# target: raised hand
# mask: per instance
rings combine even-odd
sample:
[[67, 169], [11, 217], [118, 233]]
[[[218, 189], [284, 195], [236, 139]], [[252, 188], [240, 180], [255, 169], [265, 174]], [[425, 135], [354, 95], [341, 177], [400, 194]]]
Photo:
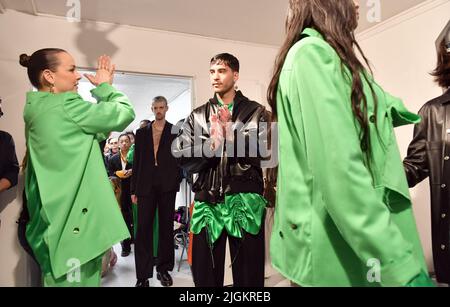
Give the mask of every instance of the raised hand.
[[223, 131], [224, 133], [223, 126], [220, 121], [218, 115], [214, 114], [213, 113], [210, 117], [210, 121], [211, 125], [210, 130], [210, 135], [213, 142], [211, 145], [211, 149], [214, 151], [218, 149], [219, 148], [221, 143], [223, 142], [224, 138]]
[[232, 142], [234, 137], [233, 128], [232, 129], [233, 124], [231, 121], [232, 117], [231, 113], [228, 108], [227, 106], [220, 108], [218, 112], [218, 116], [220, 125], [223, 127], [223, 135], [226, 140]]
[[231, 121], [231, 113], [227, 107], [221, 107], [218, 111], [218, 115], [220, 122], [224, 127], [227, 122]]
[[111, 64], [111, 59], [109, 56], [103, 55], [98, 58], [97, 66], [97, 70], [95, 76], [90, 74], [84, 74], [85, 77], [95, 86], [97, 86], [105, 82], [112, 84], [115, 71], [115, 65]]

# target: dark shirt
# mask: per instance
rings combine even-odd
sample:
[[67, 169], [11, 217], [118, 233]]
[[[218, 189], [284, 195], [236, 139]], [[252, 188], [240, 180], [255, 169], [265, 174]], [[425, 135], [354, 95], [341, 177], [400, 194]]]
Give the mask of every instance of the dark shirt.
[[7, 179], [11, 183], [11, 187], [17, 185], [19, 169], [19, 165], [15, 151], [15, 146], [12, 137], [9, 133], [0, 130], [0, 179]]

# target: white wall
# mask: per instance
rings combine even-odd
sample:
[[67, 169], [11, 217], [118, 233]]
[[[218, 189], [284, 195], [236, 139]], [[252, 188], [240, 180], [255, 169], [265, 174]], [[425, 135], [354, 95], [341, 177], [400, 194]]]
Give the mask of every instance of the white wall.
[[[432, 78], [429, 74], [435, 67], [437, 61], [435, 41], [450, 18], [450, 0], [433, 0], [428, 1], [369, 30], [359, 35], [358, 39], [364, 52], [371, 62], [374, 68], [375, 79], [388, 91], [394, 95], [402, 98], [411, 112], [417, 112], [424, 103], [442, 94], [442, 90], [434, 83]], [[418, 225], [428, 264], [432, 269], [431, 232], [431, 222], [428, 179], [411, 190], [411, 194]], [[413, 134], [413, 126], [407, 126], [396, 129], [397, 137], [403, 158]]]
[[[267, 46], [243, 43], [189, 35], [101, 23], [69, 23], [63, 18], [47, 16], [33, 16], [9, 10], [0, 16], [0, 94], [3, 99], [3, 108], [6, 115], [0, 121], [0, 129], [5, 130], [12, 134], [15, 140], [19, 161], [23, 158], [25, 150], [24, 127], [22, 116], [25, 94], [30, 88], [25, 69], [18, 64], [18, 58], [21, 53], [29, 54], [41, 48], [50, 47], [58, 47], [68, 50], [74, 57], [79, 67], [92, 67], [97, 56], [104, 53], [112, 55], [118, 70], [143, 73], [189, 76], [194, 79], [194, 105], [202, 105], [212, 94], [209, 84], [209, 61], [212, 56], [221, 52], [229, 52], [238, 57], [241, 63], [241, 80], [238, 84], [245, 94], [253, 99], [263, 102], [277, 48]], [[0, 207], [2, 224], [0, 230], [0, 241], [2, 245], [0, 252], [0, 286], [24, 286], [29, 284], [26, 265], [23, 264], [23, 255], [16, 239], [16, 221], [20, 206], [20, 199], [15, 199], [15, 194], [20, 194], [16, 189], [10, 192], [8, 198], [4, 195], [0, 195]]]

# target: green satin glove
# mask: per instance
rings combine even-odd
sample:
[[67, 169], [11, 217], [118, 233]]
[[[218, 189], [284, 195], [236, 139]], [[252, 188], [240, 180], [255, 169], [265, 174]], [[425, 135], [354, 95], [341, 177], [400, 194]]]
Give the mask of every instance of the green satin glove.
[[411, 280], [406, 286], [407, 287], [436, 287], [435, 283], [432, 280], [429, 276], [428, 274], [423, 271], [421, 271], [421, 273]]

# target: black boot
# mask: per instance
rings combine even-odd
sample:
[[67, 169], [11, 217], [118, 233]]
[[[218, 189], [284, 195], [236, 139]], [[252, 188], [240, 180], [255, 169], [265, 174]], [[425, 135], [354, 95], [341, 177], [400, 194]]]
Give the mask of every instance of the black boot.
[[160, 280], [162, 286], [167, 287], [172, 286], [173, 282], [173, 281], [170, 275], [167, 271], [163, 272], [157, 272], [157, 279]]
[[149, 280], [147, 279], [138, 279], [136, 284], [135, 287], [149, 287]]
[[122, 250], [121, 255], [122, 257], [126, 257], [130, 255], [131, 251], [131, 240], [129, 239], [126, 240], [121, 242]]

